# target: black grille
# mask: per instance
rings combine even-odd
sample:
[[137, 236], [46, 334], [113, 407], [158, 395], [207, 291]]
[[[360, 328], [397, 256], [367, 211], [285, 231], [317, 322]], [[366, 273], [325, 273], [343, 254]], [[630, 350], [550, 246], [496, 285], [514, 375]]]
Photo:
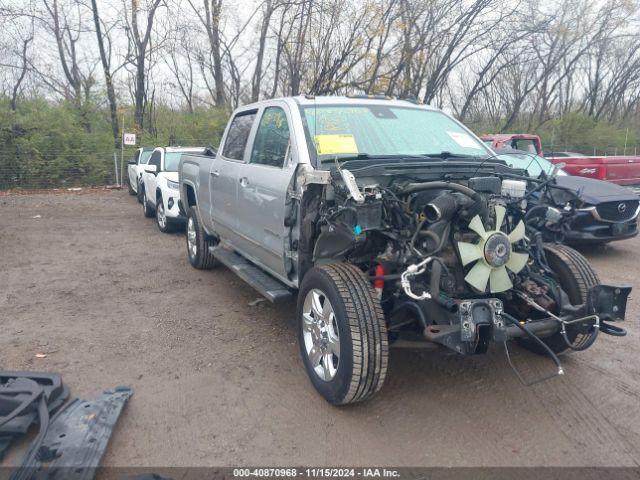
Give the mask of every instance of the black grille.
[[622, 201], [606, 202], [599, 205], [596, 208], [599, 215], [602, 219], [610, 221], [623, 221], [631, 219], [635, 214], [638, 207], [638, 200], [630, 200], [628, 201]]

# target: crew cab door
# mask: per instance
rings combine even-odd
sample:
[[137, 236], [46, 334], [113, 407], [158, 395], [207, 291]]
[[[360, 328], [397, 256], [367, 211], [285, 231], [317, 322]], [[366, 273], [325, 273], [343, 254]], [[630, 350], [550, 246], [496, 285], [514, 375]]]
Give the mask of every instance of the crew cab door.
[[161, 150], [155, 150], [152, 154], [147, 165], [153, 165], [157, 168], [155, 173], [144, 172], [143, 178], [145, 193], [148, 202], [155, 206], [156, 201], [157, 175], [161, 171], [162, 163], [162, 154]]
[[236, 200], [238, 185], [238, 169], [247, 156], [248, 145], [257, 113], [257, 109], [238, 112], [231, 120], [226, 133], [222, 150], [216, 156], [211, 163], [209, 181], [210, 207], [210, 216], [213, 221], [214, 230], [222, 237], [236, 244], [238, 237], [238, 226], [240, 214]]
[[248, 158], [246, 162], [238, 166], [237, 185], [237, 211], [239, 239], [239, 247], [246, 256], [275, 273], [286, 278], [284, 255], [287, 238], [285, 224], [287, 190], [294, 174], [297, 154], [290, 130], [291, 120], [287, 104], [262, 107], [252, 140]]

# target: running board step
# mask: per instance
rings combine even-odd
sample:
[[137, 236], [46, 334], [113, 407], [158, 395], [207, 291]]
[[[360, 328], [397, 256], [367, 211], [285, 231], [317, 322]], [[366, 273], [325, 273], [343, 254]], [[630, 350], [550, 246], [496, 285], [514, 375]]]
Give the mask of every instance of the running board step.
[[292, 299], [293, 295], [292, 291], [285, 285], [256, 266], [251, 263], [241, 256], [229, 249], [221, 246], [216, 246], [208, 248], [215, 258], [241, 278], [266, 298], [273, 303], [283, 303]]

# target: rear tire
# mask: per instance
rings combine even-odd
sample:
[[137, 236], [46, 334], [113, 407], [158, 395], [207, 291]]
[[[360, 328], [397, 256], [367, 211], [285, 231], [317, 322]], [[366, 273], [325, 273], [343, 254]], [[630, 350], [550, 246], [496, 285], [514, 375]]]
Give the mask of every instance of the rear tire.
[[345, 263], [316, 266], [305, 275], [298, 295], [297, 312], [299, 345], [305, 368], [313, 386], [327, 401], [335, 405], [343, 405], [366, 400], [381, 389], [386, 376], [388, 359], [388, 340], [384, 314], [369, 280], [356, 266]]
[[148, 202], [146, 193], [144, 193], [143, 196], [143, 200], [142, 204], [143, 214], [146, 218], [151, 218], [155, 215], [154, 209], [150, 206]]
[[[547, 244], [545, 248], [545, 252], [549, 266], [556, 273], [561, 287], [568, 296], [571, 303], [577, 305], [586, 302], [588, 292], [591, 287], [600, 283], [598, 276], [585, 257], [572, 248], [563, 245]], [[565, 342], [559, 331], [551, 336], [541, 339], [553, 352], [559, 355], [572, 351]], [[538, 354], [549, 355], [540, 345], [528, 339], [522, 339], [519, 343], [526, 349]], [[567, 331], [567, 337], [573, 344], [582, 342], [584, 337], [591, 334], [581, 333], [569, 327]]]
[[190, 207], [187, 213], [187, 220], [186, 233], [188, 257], [191, 264], [194, 268], [203, 270], [213, 268], [219, 264], [212, 253], [209, 251], [209, 247], [217, 245], [217, 240], [208, 237], [202, 227], [198, 217], [197, 211], [195, 207]]

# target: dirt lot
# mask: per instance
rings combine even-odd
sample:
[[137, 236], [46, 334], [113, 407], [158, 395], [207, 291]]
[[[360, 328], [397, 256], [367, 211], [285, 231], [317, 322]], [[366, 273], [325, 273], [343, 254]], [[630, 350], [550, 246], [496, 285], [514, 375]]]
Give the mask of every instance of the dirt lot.
[[[142, 217], [140, 205], [124, 191], [106, 191], [75, 195], [0, 196], [0, 325], [0, 368], [12, 370], [47, 370], [60, 372], [76, 396], [92, 397], [111, 385], [130, 385], [136, 391], [119, 422], [103, 464], [111, 466], [334, 465], [458, 466], [499, 465], [640, 465], [640, 383], [638, 297], [631, 299], [627, 325], [630, 334], [621, 340], [602, 335], [590, 350], [564, 358], [566, 375], [527, 389], [519, 384], [499, 347], [485, 356], [466, 358], [434, 352], [392, 350], [388, 380], [381, 393], [369, 403], [339, 409], [326, 404], [313, 390], [302, 367], [295, 341], [293, 305], [273, 306], [265, 302], [250, 306], [257, 295], [226, 269], [200, 272], [188, 265], [183, 234], [161, 235], [153, 221]], [[639, 238], [586, 252], [604, 281], [633, 283], [640, 270]], [[540, 375], [553, 369], [550, 361], [515, 348], [516, 360], [527, 375]]]

